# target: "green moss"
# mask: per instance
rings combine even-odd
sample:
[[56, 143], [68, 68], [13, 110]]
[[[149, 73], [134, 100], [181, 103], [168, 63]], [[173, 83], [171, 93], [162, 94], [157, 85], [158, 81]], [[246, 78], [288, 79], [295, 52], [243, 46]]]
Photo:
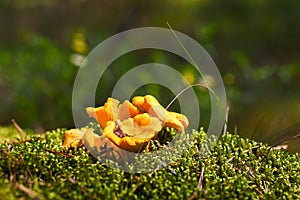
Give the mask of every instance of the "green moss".
[[[30, 199], [36, 197], [40, 199], [99, 199], [103, 198], [108, 199], [183, 199], [193, 198], [197, 199], [202, 198], [213, 199], [217, 198], [244, 199], [274, 199], [280, 197], [288, 199], [300, 199], [300, 163], [298, 154], [291, 154], [283, 150], [274, 150], [264, 144], [229, 134], [221, 137], [217, 140], [212, 137], [204, 141], [205, 135], [204, 131], [196, 132], [196, 136], [192, 143], [188, 143], [190, 147], [182, 157], [166, 167], [151, 173], [137, 174], [131, 174], [104, 166], [97, 160], [86, 152], [84, 148], [65, 150], [61, 147], [61, 140], [64, 129], [59, 129], [43, 135], [30, 136], [27, 142], [5, 143], [0, 144], [0, 195], [6, 199], [17, 199], [21, 198]], [[200, 147], [207, 148], [210, 144], [215, 144], [210, 151], [202, 157], [199, 151]], [[203, 176], [200, 175], [203, 170]]]

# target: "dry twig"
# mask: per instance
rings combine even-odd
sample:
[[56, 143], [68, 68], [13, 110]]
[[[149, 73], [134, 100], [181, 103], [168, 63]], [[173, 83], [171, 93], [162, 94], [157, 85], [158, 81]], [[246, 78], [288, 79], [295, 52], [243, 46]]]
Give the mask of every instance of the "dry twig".
[[20, 134], [21, 139], [24, 139], [27, 135], [24, 130], [20, 127], [14, 119], [11, 120], [14, 126], [21, 135]]

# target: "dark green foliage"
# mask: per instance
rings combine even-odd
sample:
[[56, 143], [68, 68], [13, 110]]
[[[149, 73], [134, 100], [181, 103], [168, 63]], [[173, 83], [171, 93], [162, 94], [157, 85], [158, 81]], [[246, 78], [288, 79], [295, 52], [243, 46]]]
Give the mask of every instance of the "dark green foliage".
[[[229, 124], [228, 129], [233, 131], [236, 124], [243, 136], [250, 136], [262, 117], [271, 116], [269, 121], [263, 121], [262, 125], [267, 126], [262, 132], [269, 137], [273, 132], [267, 135], [270, 129], [285, 128], [299, 122], [299, 109], [300, 101], [299, 94], [300, 62], [299, 58], [300, 46], [300, 1], [290, 0], [281, 1], [267, 0], [246, 0], [242, 1], [230, 0], [224, 5], [220, 6], [220, 1], [191, 1], [175, 0], [167, 2], [161, 1], [154, 4], [150, 1], [141, 2], [137, 0], [126, 2], [121, 0], [107, 1], [104, 6], [102, 1], [50, 1], [43, 0], [19, 1], [1, 0], [0, 5], [0, 88], [1, 97], [0, 124], [9, 124], [11, 118], [15, 118], [21, 126], [35, 128], [40, 126], [47, 130], [57, 127], [72, 127], [71, 104], [72, 89], [77, 69], [69, 62], [72, 55], [71, 50], [77, 52], [74, 48], [74, 34], [83, 33], [90, 51], [101, 42], [113, 35], [122, 31], [134, 28], [149, 26], [168, 28], [166, 22], [170, 23], [173, 28], [192, 37], [207, 50], [219, 68], [225, 84], [228, 100], [232, 108], [230, 114], [233, 124]], [[121, 76], [130, 69], [141, 64], [150, 63], [158, 63], [165, 64], [178, 70], [184, 75], [188, 72], [193, 75], [195, 83], [201, 82], [199, 73], [192, 69], [185, 60], [176, 55], [156, 49], [144, 49], [140, 51], [134, 51], [120, 57], [114, 61], [101, 79], [96, 96], [97, 106], [102, 105], [111, 94], [112, 89]], [[154, 94], [164, 106], [174, 97], [160, 87], [152, 87], [144, 86], [142, 92]], [[197, 90], [202, 107], [200, 112], [205, 116], [210, 115], [209, 98]], [[279, 124], [274, 118], [274, 114], [278, 114]], [[285, 120], [280, 120], [281, 115], [286, 116]], [[202, 125], [207, 128], [205, 120]], [[260, 134], [260, 140], [265, 138]], [[175, 77], [168, 77], [173, 81]], [[272, 125], [273, 121], [276, 127]]]
[[0, 123], [8, 123], [13, 117], [24, 126], [37, 128], [42, 127], [50, 128], [55, 122], [55, 127], [66, 126], [71, 126], [70, 120], [71, 118], [71, 105], [72, 87], [76, 73], [78, 69], [69, 62], [69, 58], [68, 51], [64, 51], [52, 42], [45, 38], [35, 34], [30, 34], [18, 46], [10, 49], [10, 53], [4, 46], [0, 46], [0, 78], [1, 102], [2, 108], [0, 112]]
[[[131, 174], [104, 166], [97, 160], [86, 152], [84, 148], [66, 150], [61, 147], [62, 128], [40, 136], [31, 136], [27, 141], [10, 144], [6, 143], [0, 145], [0, 196], [9, 199], [17, 199], [21, 197], [28, 199], [36, 197], [40, 199], [157, 199], [184, 199], [193, 198], [198, 199], [202, 197], [210, 199], [220, 198], [243, 199], [275, 199], [279, 197], [289, 199], [295, 199], [300, 198], [300, 163], [298, 154], [290, 154], [282, 150], [274, 150], [263, 144], [233, 135], [228, 134], [217, 140], [212, 137], [203, 142], [205, 135], [204, 131], [197, 132], [195, 137], [189, 148], [180, 159], [173, 162], [167, 167], [150, 173], [136, 174]], [[203, 157], [200, 156], [199, 149], [215, 144]], [[199, 178], [203, 169], [203, 181]]]

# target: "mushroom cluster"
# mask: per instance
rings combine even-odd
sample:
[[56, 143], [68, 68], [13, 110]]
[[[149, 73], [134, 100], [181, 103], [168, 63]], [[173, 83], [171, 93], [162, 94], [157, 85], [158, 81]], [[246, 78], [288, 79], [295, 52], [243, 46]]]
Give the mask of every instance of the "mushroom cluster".
[[[137, 96], [132, 99], [132, 103], [126, 100], [121, 104], [118, 100], [112, 98], [108, 98], [106, 103], [103, 106], [95, 108], [89, 107], [86, 110], [89, 116], [96, 119], [103, 131], [103, 136], [95, 136], [92, 138], [98, 137], [103, 140], [102, 144], [110, 141], [122, 149], [133, 152], [137, 152], [145, 142], [148, 142], [152, 139], [156, 138], [157, 134], [165, 127], [171, 127], [175, 129], [179, 132], [184, 132], [184, 130], [188, 125], [188, 118], [182, 114], [168, 111], [158, 102], [156, 98], [150, 95], [144, 96]], [[79, 132], [74, 129], [72, 129], [65, 132], [65, 134], [63, 146], [68, 147], [77, 146], [81, 146], [84, 142], [91, 146], [95, 144], [91, 139], [91, 130]], [[69, 136], [73, 134], [73, 137]], [[79, 141], [83, 140], [83, 142]]]

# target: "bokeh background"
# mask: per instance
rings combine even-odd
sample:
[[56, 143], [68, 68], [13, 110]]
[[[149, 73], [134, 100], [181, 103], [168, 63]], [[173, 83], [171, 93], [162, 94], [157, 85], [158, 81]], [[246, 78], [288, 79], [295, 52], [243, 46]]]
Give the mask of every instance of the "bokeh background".
[[[277, 0], [230, 0], [226, 1], [204, 0], [129, 1], [121, 0], [68, 0], [64, 1], [52, 0], [0, 0], [0, 125], [11, 125], [11, 119], [15, 119], [22, 127], [34, 129], [39, 132], [60, 127], [70, 128], [74, 126], [72, 115], [72, 89], [80, 61], [91, 50], [102, 41], [115, 34], [128, 29], [146, 26], [151, 26], [168, 28], [166, 21], [176, 30], [185, 33], [199, 42], [209, 53], [220, 70], [225, 83], [230, 110], [229, 114], [228, 131], [261, 141], [274, 142], [300, 133], [299, 119], [300, 115], [300, 38], [300, 1], [287, 0], [283, 1]], [[97, 94], [97, 103], [102, 105], [111, 93], [112, 85], [121, 75], [133, 66], [144, 63], [157, 62], [177, 67], [191, 83], [201, 83], [201, 78], [182, 60], [165, 52], [154, 50], [145, 50], [120, 57], [101, 80], [102, 88]], [[175, 96], [157, 85], [150, 85], [140, 88], [142, 92], [155, 94], [165, 105]], [[202, 115], [204, 128], [209, 118], [209, 100], [204, 89], [198, 89], [203, 109]]]

